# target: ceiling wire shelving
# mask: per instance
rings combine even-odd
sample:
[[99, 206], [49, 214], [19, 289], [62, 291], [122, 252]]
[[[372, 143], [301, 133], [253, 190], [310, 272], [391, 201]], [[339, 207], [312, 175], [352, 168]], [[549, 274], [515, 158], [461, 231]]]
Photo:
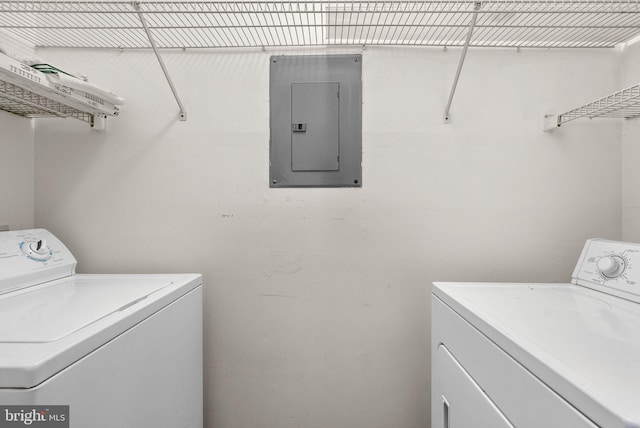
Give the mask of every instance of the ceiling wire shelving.
[[199, 48], [361, 45], [464, 46], [471, 15], [479, 13], [469, 47], [513, 47], [566, 48], [611, 47], [640, 33], [640, 6], [637, 1], [593, 0], [535, 0], [527, 1], [491, 0], [479, 1], [459, 0], [405, 1], [257, 1], [152, 2], [148, 1], [0, 1], [0, 28], [11, 31], [39, 47], [140, 49], [151, 47], [137, 10], [143, 13], [159, 48]]
[[459, 47], [463, 49], [445, 115], [446, 120], [467, 48], [611, 48], [640, 34], [640, 0], [427, 0], [421, 1], [337, 0], [271, 1], [260, 0], [236, 1], [0, 1], [0, 29], [11, 32], [39, 48], [154, 49], [180, 108], [182, 118], [186, 115], [162, 60], [161, 51], [165, 49], [201, 49], [324, 46], [374, 46]]

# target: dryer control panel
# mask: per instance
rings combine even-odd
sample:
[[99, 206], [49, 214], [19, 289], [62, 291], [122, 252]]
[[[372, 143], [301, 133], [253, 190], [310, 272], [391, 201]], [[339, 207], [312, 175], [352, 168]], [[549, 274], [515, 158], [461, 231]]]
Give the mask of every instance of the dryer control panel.
[[572, 277], [572, 283], [581, 285], [631, 300], [635, 301], [640, 303], [640, 244], [622, 242], [597, 239], [590, 239], [586, 243]]
[[68, 276], [74, 275], [77, 262], [74, 257], [64, 244], [51, 233], [44, 229], [32, 229], [30, 230], [10, 231], [0, 232], [0, 294], [16, 291], [21, 289]]

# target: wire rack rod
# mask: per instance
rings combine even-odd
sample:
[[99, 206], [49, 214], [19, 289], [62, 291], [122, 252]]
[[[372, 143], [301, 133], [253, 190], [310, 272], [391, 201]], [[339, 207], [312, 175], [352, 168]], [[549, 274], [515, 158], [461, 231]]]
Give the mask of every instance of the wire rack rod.
[[[291, 46], [348, 45], [463, 46], [475, 2], [471, 0], [393, 1], [320, 1], [316, 1], [138, 2], [158, 48], [198, 48]], [[611, 47], [640, 34], [640, 0], [527, 1], [505, 0], [484, 0], [469, 46], [500, 47]], [[10, 31], [40, 47], [151, 48], [131, 1], [0, 1], [0, 28]]]

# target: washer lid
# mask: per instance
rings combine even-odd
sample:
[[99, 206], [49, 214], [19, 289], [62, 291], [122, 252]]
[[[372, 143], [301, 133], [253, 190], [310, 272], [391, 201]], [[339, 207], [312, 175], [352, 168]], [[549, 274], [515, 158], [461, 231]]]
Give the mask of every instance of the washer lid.
[[52, 285], [37, 288], [15, 295], [5, 295], [0, 301], [0, 342], [27, 343], [50, 342], [62, 339], [70, 334], [111, 314], [131, 306], [147, 298], [150, 294], [171, 284], [171, 280], [157, 281], [143, 281], [130, 278], [116, 281], [107, 277], [87, 279], [82, 276], [72, 277], [68, 279], [56, 282]]
[[164, 275], [75, 275], [0, 296], [0, 388], [30, 388], [35, 387], [76, 362], [152, 316], [177, 300], [201, 286], [203, 277], [197, 274], [168, 274]]

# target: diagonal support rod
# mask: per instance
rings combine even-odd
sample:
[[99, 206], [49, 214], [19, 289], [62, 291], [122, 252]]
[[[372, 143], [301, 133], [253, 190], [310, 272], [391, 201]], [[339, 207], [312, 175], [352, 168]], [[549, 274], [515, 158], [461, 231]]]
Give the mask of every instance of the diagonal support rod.
[[144, 16], [140, 8], [140, 2], [134, 1], [132, 4], [136, 11], [145, 31], [150, 43], [153, 50], [156, 56], [167, 81], [179, 107], [179, 121], [186, 121], [186, 112], [169, 75], [163, 60], [158, 50], [154, 39], [153, 38]]
[[474, 11], [471, 18], [467, 35], [454, 80], [449, 97], [448, 102], [445, 109], [443, 122], [446, 124], [450, 122], [450, 110], [458, 82], [465, 59], [470, 42], [476, 23], [479, 11], [482, 5], [481, 1], [475, 1], [474, 6]]

